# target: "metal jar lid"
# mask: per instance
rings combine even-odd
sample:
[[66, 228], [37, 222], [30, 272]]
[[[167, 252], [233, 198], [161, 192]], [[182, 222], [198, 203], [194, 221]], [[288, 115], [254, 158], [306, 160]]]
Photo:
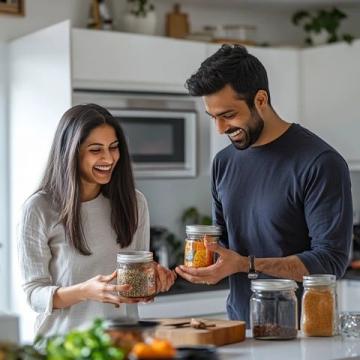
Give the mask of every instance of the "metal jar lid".
[[120, 263], [145, 263], [153, 261], [153, 253], [149, 251], [125, 251], [123, 252], [119, 252], [117, 255], [117, 262]]
[[303, 285], [308, 287], [315, 286], [322, 286], [335, 285], [336, 281], [336, 276], [331, 274], [315, 274], [313, 275], [303, 276]]
[[294, 290], [298, 288], [298, 287], [295, 281], [286, 279], [259, 279], [255, 280], [251, 280], [251, 290], [254, 291], [275, 291], [290, 290]]
[[189, 235], [209, 235], [220, 236], [222, 232], [222, 230], [221, 226], [213, 225], [187, 225], [186, 228], [186, 233]]

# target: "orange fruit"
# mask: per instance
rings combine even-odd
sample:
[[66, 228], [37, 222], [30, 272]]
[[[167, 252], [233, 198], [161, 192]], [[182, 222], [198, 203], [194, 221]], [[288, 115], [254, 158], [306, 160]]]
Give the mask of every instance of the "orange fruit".
[[156, 354], [157, 357], [161, 356], [162, 357], [173, 357], [175, 354], [175, 350], [171, 343], [167, 340], [154, 339], [152, 343], [151, 342], [151, 346]]
[[140, 358], [150, 358], [155, 356], [154, 351], [150, 345], [143, 343], [139, 343], [135, 344], [131, 352], [133, 354]]

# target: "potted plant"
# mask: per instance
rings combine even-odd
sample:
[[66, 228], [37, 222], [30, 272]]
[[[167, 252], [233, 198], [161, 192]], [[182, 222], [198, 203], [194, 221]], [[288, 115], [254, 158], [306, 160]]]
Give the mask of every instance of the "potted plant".
[[302, 25], [304, 30], [308, 35], [305, 39], [305, 43], [309, 45], [318, 45], [326, 43], [331, 43], [343, 40], [350, 44], [353, 40], [353, 36], [347, 33], [338, 36], [338, 31], [341, 21], [347, 18], [347, 14], [335, 7], [330, 10], [319, 10], [313, 13], [303, 10], [298, 11], [292, 15], [292, 23], [295, 25]]
[[151, 35], [155, 34], [156, 21], [155, 6], [148, 0], [127, 0], [128, 6], [128, 12], [125, 14], [124, 23], [125, 30], [129, 32], [146, 34]]

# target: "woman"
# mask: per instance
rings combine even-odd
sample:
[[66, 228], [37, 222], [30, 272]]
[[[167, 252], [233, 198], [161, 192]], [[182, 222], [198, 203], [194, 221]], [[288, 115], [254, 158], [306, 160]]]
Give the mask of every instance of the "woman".
[[[120, 286], [111, 284], [116, 277], [116, 254], [123, 249], [132, 250], [149, 250], [149, 216], [145, 196], [135, 189], [129, 154], [123, 132], [119, 124], [106, 109], [94, 104], [74, 106], [63, 115], [56, 131], [47, 166], [39, 189], [26, 201], [20, 226], [19, 249], [21, 268], [24, 280], [23, 287], [30, 305], [38, 314], [35, 327], [36, 333], [48, 336], [57, 333], [64, 333], [73, 328], [87, 325], [95, 316], [108, 318], [121, 316], [138, 317], [136, 302], [149, 300], [124, 298], [118, 295], [118, 291], [129, 290], [127, 285]], [[173, 284], [176, 276], [174, 272], [157, 265], [157, 291], [167, 291]]]

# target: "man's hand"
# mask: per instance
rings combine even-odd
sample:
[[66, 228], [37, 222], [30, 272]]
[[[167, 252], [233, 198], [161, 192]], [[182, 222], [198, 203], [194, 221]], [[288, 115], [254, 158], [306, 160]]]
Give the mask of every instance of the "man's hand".
[[194, 283], [209, 284], [215, 284], [224, 278], [238, 272], [248, 272], [248, 262], [247, 257], [241, 256], [236, 252], [222, 247], [216, 243], [212, 243], [204, 242], [207, 249], [219, 255], [216, 263], [207, 267], [197, 268], [192, 268], [181, 265], [175, 269], [176, 273], [188, 281]]
[[157, 290], [156, 291], [157, 293], [161, 292], [165, 292], [169, 290], [174, 283], [176, 279], [177, 275], [176, 274], [173, 270], [170, 270], [160, 265], [155, 263], [156, 277], [156, 286]]

